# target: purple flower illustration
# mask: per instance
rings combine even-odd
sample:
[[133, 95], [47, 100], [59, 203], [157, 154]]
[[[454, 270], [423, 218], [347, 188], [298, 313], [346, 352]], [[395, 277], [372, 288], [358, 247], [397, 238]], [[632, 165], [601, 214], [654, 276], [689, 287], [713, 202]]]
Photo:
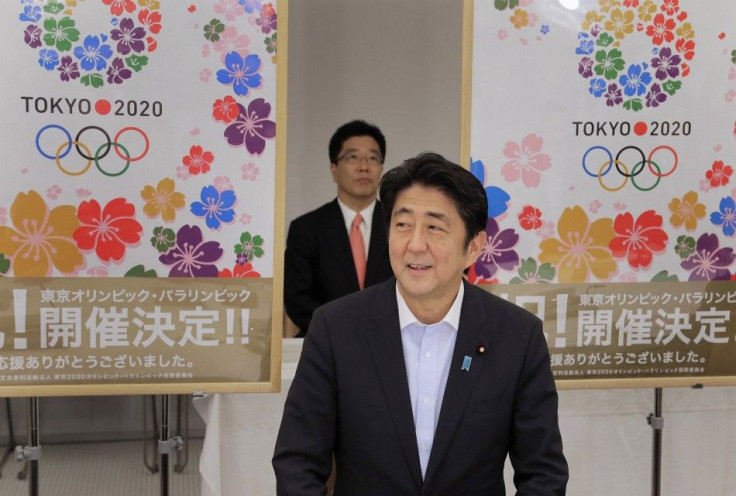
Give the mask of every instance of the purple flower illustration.
[[77, 62], [74, 61], [71, 56], [64, 56], [61, 60], [61, 65], [56, 69], [61, 72], [60, 76], [61, 80], [66, 82], [78, 78], [80, 74]]
[[36, 48], [42, 45], [41, 37], [43, 33], [41, 29], [35, 25], [29, 25], [24, 31], [24, 40], [27, 45], [32, 48]]
[[486, 242], [474, 266], [476, 274], [484, 278], [488, 279], [492, 278], [499, 268], [508, 271], [516, 270], [520, 263], [519, 256], [513, 248], [518, 244], [519, 236], [513, 229], [506, 229], [499, 232], [499, 225], [493, 218], [489, 218], [486, 225]]
[[158, 258], [161, 262], [171, 267], [168, 277], [218, 277], [218, 270], [215, 264], [222, 256], [223, 250], [217, 241], [203, 242], [202, 232], [198, 226], [183, 225], [179, 230], [176, 237], [176, 245]]
[[667, 99], [667, 93], [662, 92], [660, 84], [654, 83], [646, 96], [646, 106], [656, 108]]
[[733, 248], [727, 247], [719, 248], [719, 241], [717, 235], [705, 233], [698, 238], [695, 251], [694, 253], [681, 263], [682, 267], [690, 272], [689, 281], [720, 280], [729, 280], [731, 275], [728, 269], [733, 264], [736, 257]]
[[622, 92], [618, 85], [614, 83], [609, 85], [606, 93], [605, 94], [606, 102], [607, 106], [611, 106], [618, 105], [623, 101]]
[[132, 76], [132, 71], [124, 65], [123, 59], [116, 57], [112, 62], [108, 68], [106, 72], [108, 76], [107, 83], [115, 84], [119, 84], [128, 79]]
[[111, 38], [118, 42], [117, 47], [117, 51], [122, 55], [126, 55], [132, 51], [138, 53], [143, 52], [145, 48], [144, 40], [146, 35], [146, 30], [142, 27], [136, 27], [133, 20], [129, 18], [125, 18], [120, 21], [118, 29], [113, 29], [110, 33]]
[[249, 93], [249, 88], [258, 88], [261, 84], [261, 75], [257, 73], [261, 66], [261, 61], [257, 54], [248, 55], [244, 57], [237, 52], [233, 51], [227, 54], [225, 58], [225, 63], [226, 69], [221, 69], [216, 72], [217, 79], [221, 84], [232, 85], [235, 93], [240, 96], [245, 96]]
[[679, 65], [681, 61], [681, 57], [676, 54], [672, 55], [672, 48], [666, 47], [661, 49], [656, 57], [652, 59], [652, 67], [656, 68], [655, 77], [659, 80], [665, 80], [668, 78], [676, 78], [680, 73]]
[[585, 78], [588, 78], [592, 76], [594, 63], [593, 59], [587, 57], [583, 57], [580, 61], [578, 67], [578, 71], [581, 76]]
[[240, 104], [238, 104], [239, 114], [235, 121], [226, 128], [224, 135], [229, 144], [235, 146], [239, 146], [244, 144], [248, 152], [253, 155], [260, 155], [265, 148], [265, 140], [274, 138], [276, 133], [276, 123], [266, 118], [270, 115], [271, 105], [262, 98], [259, 98], [252, 101], [249, 105], [247, 110]]
[[277, 14], [269, 15], [262, 11], [260, 16], [256, 20], [256, 24], [260, 26], [262, 33], [267, 34], [271, 32], [271, 30], [277, 30]]

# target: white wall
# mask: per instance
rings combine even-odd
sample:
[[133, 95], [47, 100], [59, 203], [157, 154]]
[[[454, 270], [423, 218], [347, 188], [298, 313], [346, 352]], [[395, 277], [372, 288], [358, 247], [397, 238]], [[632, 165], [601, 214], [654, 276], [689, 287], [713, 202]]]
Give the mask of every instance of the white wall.
[[434, 151], [457, 163], [460, 152], [460, 119], [462, 12], [462, 0], [289, 0], [289, 58], [286, 225], [296, 217], [334, 198], [337, 191], [329, 173], [328, 142], [335, 129], [349, 120], [360, 118], [379, 126], [388, 140], [385, 170], [422, 151]]

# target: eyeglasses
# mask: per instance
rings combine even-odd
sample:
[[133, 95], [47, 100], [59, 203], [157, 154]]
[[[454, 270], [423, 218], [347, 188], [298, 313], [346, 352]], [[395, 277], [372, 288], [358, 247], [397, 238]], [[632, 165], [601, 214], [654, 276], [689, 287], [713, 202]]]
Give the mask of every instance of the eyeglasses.
[[368, 155], [362, 156], [357, 153], [353, 152], [349, 152], [344, 155], [337, 158], [338, 163], [340, 160], [344, 161], [350, 165], [358, 165], [361, 161], [365, 160], [368, 165], [382, 165], [383, 161], [381, 157], [377, 155]]

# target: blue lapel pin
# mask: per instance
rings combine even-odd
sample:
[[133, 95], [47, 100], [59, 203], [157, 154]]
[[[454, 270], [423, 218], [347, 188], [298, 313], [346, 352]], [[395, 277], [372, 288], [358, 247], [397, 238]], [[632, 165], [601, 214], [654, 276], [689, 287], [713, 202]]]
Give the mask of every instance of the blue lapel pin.
[[465, 355], [462, 363], [461, 370], [462, 371], [469, 371], [470, 365], [472, 360], [470, 356]]

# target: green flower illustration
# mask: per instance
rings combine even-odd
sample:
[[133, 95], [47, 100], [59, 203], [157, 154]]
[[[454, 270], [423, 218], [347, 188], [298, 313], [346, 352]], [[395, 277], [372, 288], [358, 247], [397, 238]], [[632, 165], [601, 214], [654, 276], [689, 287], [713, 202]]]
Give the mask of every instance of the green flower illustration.
[[161, 253], [164, 253], [174, 246], [176, 238], [175, 232], [169, 228], [165, 228], [162, 226], [154, 227], [153, 236], [150, 240], [152, 245]]
[[615, 48], [607, 52], [604, 50], [600, 50], [595, 53], [595, 59], [597, 62], [594, 67], [594, 71], [598, 76], [603, 75], [608, 80], [615, 80], [618, 76], [618, 72], [624, 69], [625, 63], [622, 57], [622, 52]]
[[665, 270], [658, 272], [652, 279], [651, 282], [678, 282], [678, 276], [673, 274], [671, 275]]
[[220, 38], [220, 34], [225, 30], [225, 26], [220, 20], [215, 18], [210, 21], [204, 28], [204, 36], [207, 40], [211, 42], [217, 42]]
[[4, 254], [0, 254], [0, 274], [6, 274], [10, 268], [10, 260], [6, 258]]
[[538, 266], [536, 260], [532, 257], [522, 260], [521, 265], [518, 271], [518, 277], [512, 278], [509, 282], [512, 284], [535, 283], [550, 283], [555, 279], [556, 272], [553, 266], [549, 263], [544, 263]]
[[54, 18], [45, 19], [43, 26], [46, 32], [43, 37], [44, 43], [49, 46], [55, 46], [61, 52], [70, 50], [72, 46], [72, 42], [78, 41], [80, 33], [75, 27], [75, 21], [68, 17], [64, 17], [57, 22]]
[[264, 255], [264, 251], [261, 247], [264, 242], [263, 238], [259, 235], [253, 236], [248, 232], [243, 232], [240, 237], [240, 244], [235, 245], [234, 249], [236, 254], [241, 255], [245, 255], [250, 262], [255, 258], [259, 258]]
[[674, 249], [680, 258], [684, 260], [684, 259], [688, 258], [691, 254], [695, 252], [696, 244], [696, 240], [692, 237], [685, 235], [680, 235], [677, 239]]

